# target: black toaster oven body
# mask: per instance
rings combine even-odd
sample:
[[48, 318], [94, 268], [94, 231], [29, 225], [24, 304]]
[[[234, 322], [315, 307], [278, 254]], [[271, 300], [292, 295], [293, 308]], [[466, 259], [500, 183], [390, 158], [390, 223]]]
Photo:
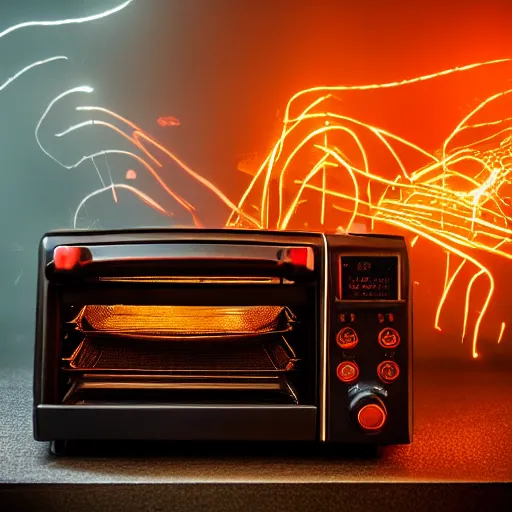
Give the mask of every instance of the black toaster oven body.
[[403, 237], [376, 235], [326, 235], [318, 233], [226, 230], [141, 230], [52, 232], [44, 236], [40, 244], [34, 382], [34, 437], [41, 441], [96, 440], [314, 441], [330, 443], [386, 445], [412, 442], [412, 305], [407, 252]]

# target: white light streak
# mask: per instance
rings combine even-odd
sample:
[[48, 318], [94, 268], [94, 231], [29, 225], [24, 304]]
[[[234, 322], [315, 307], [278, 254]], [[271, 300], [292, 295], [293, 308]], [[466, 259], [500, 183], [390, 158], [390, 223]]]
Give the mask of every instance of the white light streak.
[[97, 123], [96, 122], [95, 120], [88, 120], [71, 126], [65, 130], [61, 132], [54, 134], [54, 136], [58, 138], [62, 137], [79, 129], [84, 128], [89, 126], [93, 126]]
[[54, 61], [61, 60], [68, 60], [68, 57], [64, 56], [56, 56], [42, 60], [37, 61], [30, 64], [26, 66], [9, 78], [7, 81], [0, 85], [0, 91], [1, 91], [11, 84], [15, 80], [28, 71], [34, 68]]
[[133, 193], [144, 202], [166, 216], [172, 216], [172, 213], [169, 212], [149, 196], [135, 187], [125, 184], [112, 184], [99, 189], [92, 192], [82, 199], [74, 215], [73, 224], [73, 228], [77, 227], [78, 216], [81, 210], [90, 199], [104, 192], [110, 192], [114, 189], [124, 189]]
[[92, 87], [84, 85], [86, 86], [79, 86], [65, 91], [54, 98], [49, 104], [46, 109], [43, 113], [36, 126], [35, 131], [35, 137], [38, 145], [44, 154], [66, 169], [71, 169], [79, 164], [72, 166], [68, 166], [60, 161], [46, 150], [41, 143], [39, 137], [39, 131], [42, 124], [48, 114], [55, 104], [63, 98], [67, 96], [72, 94], [81, 92], [86, 93], [91, 93], [95, 90]]
[[111, 9], [95, 14], [77, 18], [73, 18], [50, 21], [30, 21], [21, 23], [10, 27], [1, 32], [0, 33], [0, 39], [13, 32], [20, 29], [25, 28], [39, 26], [58, 26], [72, 24], [79, 24], [97, 20], [111, 15], [120, 11], [125, 8], [135, 0], [128, 0], [123, 3]]

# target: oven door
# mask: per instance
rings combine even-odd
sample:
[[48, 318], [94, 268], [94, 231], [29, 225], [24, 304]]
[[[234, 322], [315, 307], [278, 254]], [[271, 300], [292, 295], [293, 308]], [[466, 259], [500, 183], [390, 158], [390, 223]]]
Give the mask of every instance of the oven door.
[[317, 363], [319, 328], [318, 271], [314, 266], [316, 248], [309, 246], [243, 245], [203, 243], [56, 246], [46, 272], [58, 311], [54, 332], [58, 348], [56, 354], [56, 383], [51, 402], [37, 405], [36, 437], [45, 440], [70, 439], [280, 440], [314, 440], [316, 436], [317, 412]]

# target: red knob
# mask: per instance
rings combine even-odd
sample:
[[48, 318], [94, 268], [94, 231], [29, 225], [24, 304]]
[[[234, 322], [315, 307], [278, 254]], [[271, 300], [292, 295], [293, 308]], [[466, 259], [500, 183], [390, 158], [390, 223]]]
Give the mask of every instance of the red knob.
[[390, 383], [396, 380], [400, 373], [400, 369], [397, 363], [393, 361], [383, 361], [378, 365], [377, 369], [377, 373], [381, 381], [385, 383]]
[[350, 361], [344, 361], [338, 365], [337, 370], [337, 376], [342, 382], [349, 383], [354, 381], [358, 378], [359, 374], [359, 369], [358, 365], [354, 362]]
[[361, 408], [358, 413], [357, 418], [359, 424], [362, 429], [368, 432], [377, 431], [381, 429], [384, 424], [386, 420], [387, 414], [385, 409], [379, 405], [375, 403], [369, 403]]
[[343, 349], [352, 349], [358, 344], [359, 340], [357, 332], [351, 327], [343, 327], [338, 333], [336, 339], [338, 345]]
[[386, 327], [380, 331], [378, 337], [378, 341], [381, 346], [388, 349], [396, 348], [400, 342], [400, 336], [398, 332], [394, 328]]

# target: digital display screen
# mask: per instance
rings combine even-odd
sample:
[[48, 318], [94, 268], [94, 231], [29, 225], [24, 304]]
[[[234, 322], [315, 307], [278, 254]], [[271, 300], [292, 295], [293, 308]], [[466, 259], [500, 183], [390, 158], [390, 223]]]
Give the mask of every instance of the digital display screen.
[[340, 256], [340, 283], [339, 292], [341, 300], [398, 300], [398, 277], [399, 265], [397, 256]]

